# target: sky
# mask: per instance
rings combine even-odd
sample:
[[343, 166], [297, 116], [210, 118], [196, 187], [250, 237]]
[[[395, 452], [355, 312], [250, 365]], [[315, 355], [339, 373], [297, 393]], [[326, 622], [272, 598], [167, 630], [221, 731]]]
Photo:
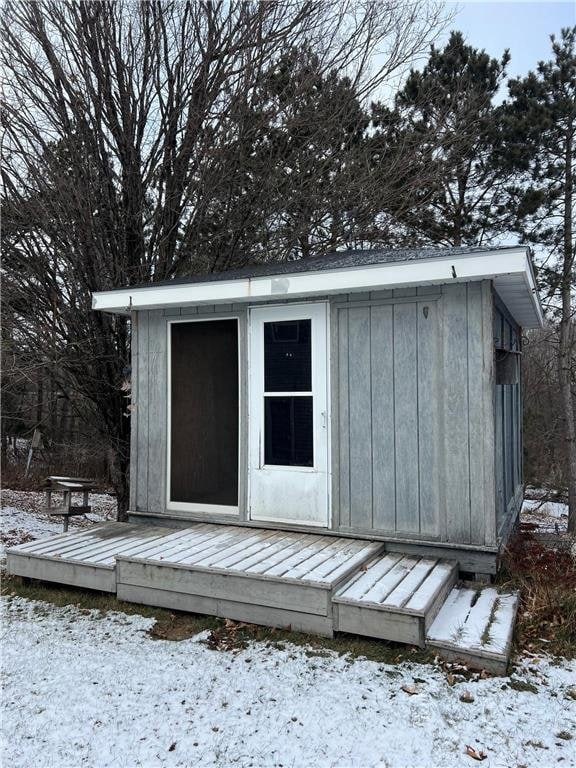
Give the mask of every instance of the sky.
[[[499, 58], [507, 47], [510, 51], [511, 61], [507, 72], [513, 77], [525, 75], [529, 70], [534, 69], [539, 60], [550, 58], [550, 34], [554, 33], [558, 36], [562, 27], [576, 25], [576, 4], [574, 0], [558, 2], [554, 0], [536, 0], [527, 3], [522, 0], [509, 2], [474, 0], [459, 0], [459, 2], [445, 2], [454, 13], [455, 17], [449, 29], [460, 29], [470, 44], [476, 47], [484, 49], [493, 56]], [[447, 31], [438, 42], [438, 47], [447, 39]]]

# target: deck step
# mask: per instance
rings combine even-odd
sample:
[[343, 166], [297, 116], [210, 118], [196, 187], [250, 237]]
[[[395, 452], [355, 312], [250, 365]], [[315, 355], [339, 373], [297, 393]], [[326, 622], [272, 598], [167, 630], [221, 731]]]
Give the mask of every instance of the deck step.
[[424, 646], [425, 634], [457, 579], [458, 562], [394, 553], [383, 553], [375, 556], [337, 590], [333, 598], [335, 609], [335, 630], [353, 633], [394, 641]]
[[495, 674], [506, 674], [511, 650], [514, 624], [519, 600], [518, 592], [502, 593], [492, 587], [479, 588], [460, 585], [452, 590], [428, 630], [426, 636], [426, 645], [437, 651], [439, 655], [451, 661], [460, 661], [472, 667], [485, 669]]

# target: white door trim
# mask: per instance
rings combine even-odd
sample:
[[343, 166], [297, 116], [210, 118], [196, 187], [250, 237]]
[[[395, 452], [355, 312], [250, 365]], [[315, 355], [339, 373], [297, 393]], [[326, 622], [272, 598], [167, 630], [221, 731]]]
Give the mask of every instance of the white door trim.
[[[257, 305], [249, 308], [248, 326], [249, 332], [248, 357], [248, 395], [249, 411], [247, 513], [249, 520], [328, 528], [331, 524], [331, 462], [329, 362], [330, 358], [329, 302], [305, 302], [296, 304]], [[263, 380], [264, 346], [263, 325], [267, 322], [309, 318], [312, 320], [312, 393], [276, 392], [271, 396], [310, 396], [314, 398], [313, 417], [314, 467], [268, 465], [264, 464], [264, 384]], [[317, 519], [306, 519], [258, 513], [254, 508], [255, 490], [264, 470], [269, 475], [275, 473], [289, 473], [293, 475], [295, 484], [300, 477], [302, 488], [315, 482], [311, 475], [317, 476], [316, 491], [321, 493]]]
[[243, 425], [242, 412], [242, 398], [241, 335], [241, 317], [237, 314], [217, 314], [206, 317], [178, 318], [167, 320], [167, 390], [166, 394], [167, 410], [167, 434], [166, 485], [166, 511], [199, 513], [206, 512], [227, 515], [239, 515], [239, 502], [235, 505], [221, 505], [172, 501], [170, 497], [171, 485], [171, 376], [172, 363], [171, 330], [172, 324], [184, 323], [211, 322], [221, 320], [227, 320], [236, 321], [237, 333], [238, 365], [238, 495], [242, 485], [240, 481], [242, 434]]

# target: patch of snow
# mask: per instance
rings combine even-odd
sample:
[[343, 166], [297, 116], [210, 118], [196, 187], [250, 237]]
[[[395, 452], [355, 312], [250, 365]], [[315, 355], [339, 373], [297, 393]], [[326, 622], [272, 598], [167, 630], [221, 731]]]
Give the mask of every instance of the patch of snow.
[[520, 517], [521, 523], [528, 524], [534, 527], [535, 532], [540, 533], [551, 533], [564, 534], [567, 532], [568, 514], [568, 505], [560, 502], [545, 501], [531, 498], [524, 500]]
[[496, 654], [505, 655], [512, 632], [518, 599], [518, 593], [499, 593], [496, 589], [489, 587], [474, 589], [456, 586], [450, 593], [427, 633], [427, 640], [460, 648], [464, 651], [481, 650]]
[[16, 768], [35, 766], [133, 766], [173, 768], [188, 766], [316, 766], [441, 767], [475, 765], [464, 753], [467, 745], [487, 754], [484, 767], [570, 765], [574, 742], [555, 736], [563, 730], [576, 737], [576, 704], [570, 696], [576, 670], [575, 663], [528, 657], [517, 668], [514, 676], [535, 687], [538, 693], [508, 688], [504, 677], [451, 684], [440, 667], [410, 663], [391, 665], [333, 655], [310, 657], [305, 648], [289, 645], [282, 649], [256, 642], [239, 652], [209, 650], [204, 633], [185, 641], [154, 640], [146, 634], [153, 620], [119, 613], [97, 614], [12, 597], [4, 600], [3, 764]]
[[[2, 505], [0, 511], [0, 560], [4, 558], [6, 548], [27, 541], [44, 538], [48, 536], [62, 532], [62, 517], [51, 517], [45, 510], [45, 498], [43, 492], [18, 491], [2, 489]], [[107, 494], [90, 494], [90, 503], [94, 512], [84, 516], [70, 517], [69, 530], [86, 528], [96, 523], [115, 518], [116, 510], [116, 503], [115, 498]]]

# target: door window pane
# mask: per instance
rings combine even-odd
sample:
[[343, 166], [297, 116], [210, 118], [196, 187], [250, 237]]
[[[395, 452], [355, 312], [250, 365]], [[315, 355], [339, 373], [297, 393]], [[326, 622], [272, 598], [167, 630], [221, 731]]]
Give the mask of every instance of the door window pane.
[[301, 396], [291, 397], [265, 397], [265, 465], [302, 466], [313, 467], [313, 408], [312, 397]]
[[264, 324], [264, 380], [266, 392], [311, 392], [311, 319], [292, 320], [293, 321], [269, 322]]

